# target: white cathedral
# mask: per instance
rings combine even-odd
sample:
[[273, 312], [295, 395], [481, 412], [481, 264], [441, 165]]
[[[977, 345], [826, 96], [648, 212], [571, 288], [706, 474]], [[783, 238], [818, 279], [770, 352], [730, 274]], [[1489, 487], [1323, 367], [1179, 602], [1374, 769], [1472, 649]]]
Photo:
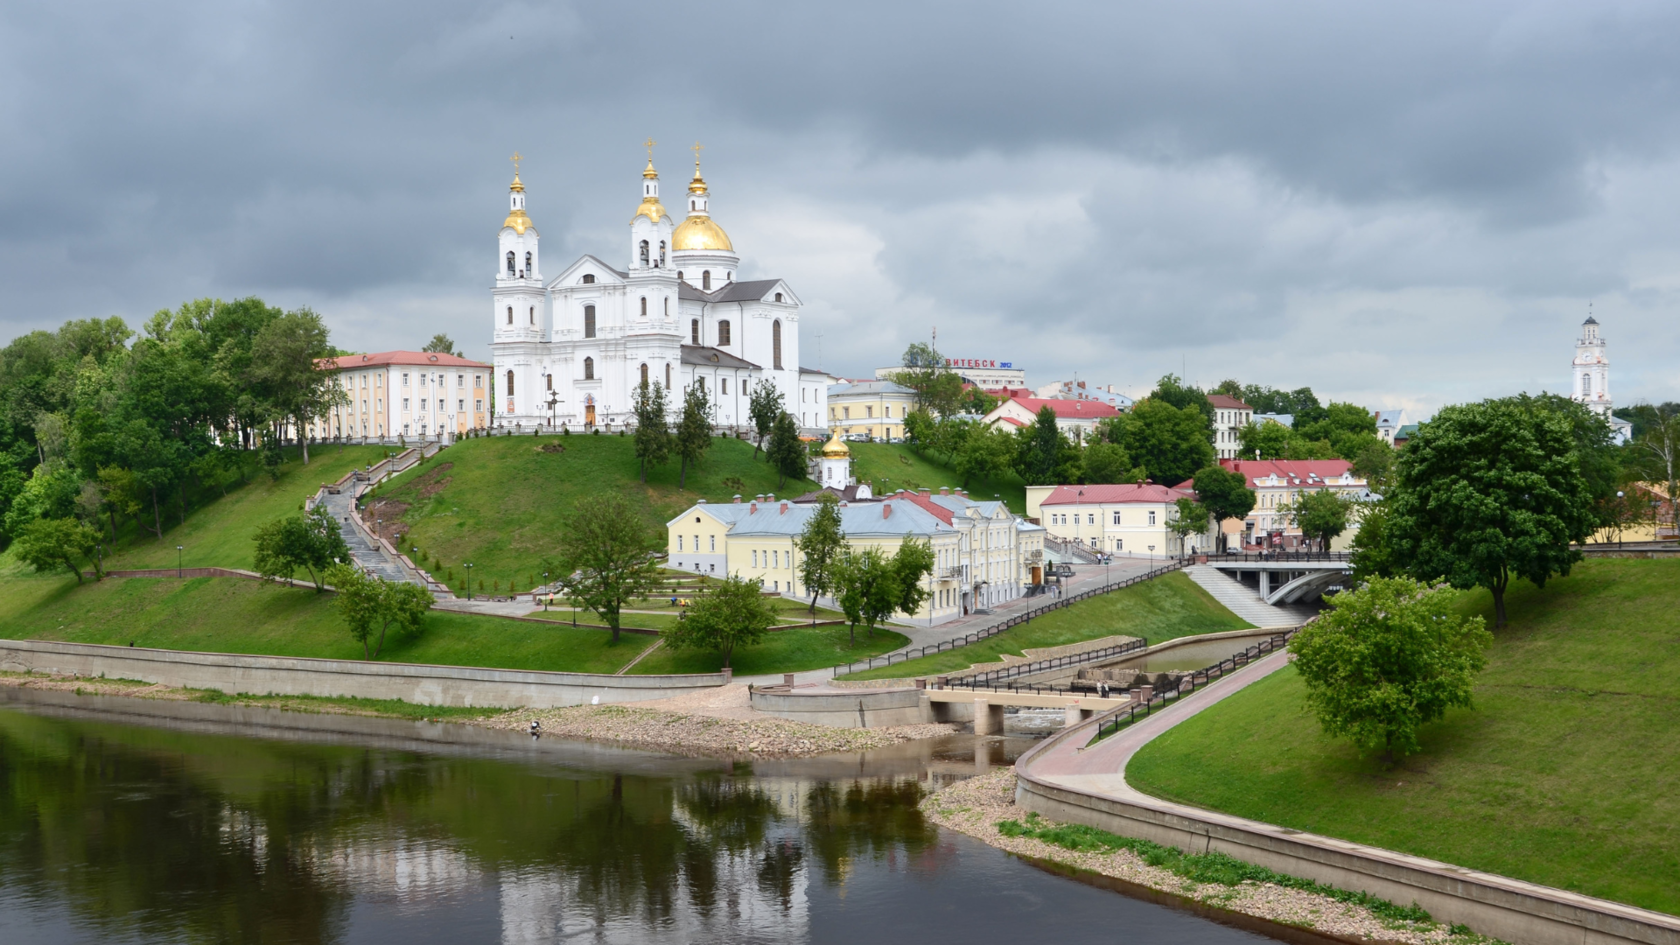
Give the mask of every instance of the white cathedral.
[[633, 392], [641, 384], [663, 384], [672, 417], [680, 414], [685, 390], [700, 383], [710, 397], [715, 427], [740, 430], [749, 426], [749, 394], [757, 384], [775, 384], [785, 407], [806, 430], [825, 428], [826, 377], [820, 372], [799, 367], [799, 329], [801, 301], [782, 279], [735, 281], [740, 261], [726, 232], [710, 217], [708, 188], [697, 162], [686, 196], [686, 218], [678, 224], [660, 201], [660, 180], [652, 162], [651, 149], [620, 270], [596, 255], [583, 255], [550, 279], [543, 276], [536, 229], [526, 210], [525, 188], [516, 170], [510, 189], [510, 211], [501, 229], [493, 305], [496, 422], [502, 426], [591, 428], [621, 426], [633, 417]]
[[1632, 423], [1613, 417], [1613, 403], [1609, 386], [1609, 362], [1605, 351], [1606, 343], [1599, 333], [1599, 323], [1590, 314], [1582, 326], [1582, 333], [1577, 342], [1573, 368], [1571, 395], [1573, 399], [1587, 406], [1589, 410], [1603, 417], [1611, 427], [1617, 444], [1624, 444], [1631, 436]]

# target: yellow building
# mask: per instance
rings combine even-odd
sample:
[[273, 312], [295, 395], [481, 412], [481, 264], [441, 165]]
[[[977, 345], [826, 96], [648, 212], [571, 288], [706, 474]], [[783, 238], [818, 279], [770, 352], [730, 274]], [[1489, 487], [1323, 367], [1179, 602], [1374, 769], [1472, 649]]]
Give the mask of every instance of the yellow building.
[[395, 351], [383, 353], [348, 355], [320, 361], [319, 368], [335, 373], [335, 381], [343, 393], [340, 404], [309, 424], [306, 433], [318, 439], [350, 438], [383, 440], [433, 438], [458, 435], [488, 425], [490, 365], [443, 353]]
[[904, 436], [903, 421], [915, 405], [914, 392], [890, 381], [876, 380], [843, 383], [829, 386], [827, 393], [828, 425], [830, 433], [845, 437], [865, 435], [878, 439], [897, 440]]

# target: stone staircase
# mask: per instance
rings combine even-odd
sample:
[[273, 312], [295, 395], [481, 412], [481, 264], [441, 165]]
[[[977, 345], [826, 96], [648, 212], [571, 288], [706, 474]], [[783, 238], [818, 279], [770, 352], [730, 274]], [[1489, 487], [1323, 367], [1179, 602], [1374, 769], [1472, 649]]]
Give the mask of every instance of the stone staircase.
[[339, 494], [327, 494], [322, 497], [321, 503], [339, 524], [341, 534], [349, 548], [352, 556], [358, 566], [371, 572], [384, 580], [394, 582], [407, 582], [413, 579], [370, 542], [365, 534], [346, 519], [354, 514], [353, 497], [348, 491]]
[[1204, 565], [1194, 565], [1184, 569], [1185, 574], [1202, 587], [1221, 604], [1243, 619], [1260, 628], [1292, 626], [1300, 625], [1317, 613], [1316, 608], [1300, 605], [1268, 605], [1258, 592], [1218, 569]]

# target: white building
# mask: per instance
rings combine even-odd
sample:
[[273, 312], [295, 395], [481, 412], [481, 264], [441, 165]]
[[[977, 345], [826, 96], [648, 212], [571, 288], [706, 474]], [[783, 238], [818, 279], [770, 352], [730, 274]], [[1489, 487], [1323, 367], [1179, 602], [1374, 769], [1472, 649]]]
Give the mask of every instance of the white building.
[[1373, 413], [1378, 435], [1383, 441], [1391, 447], [1395, 445], [1395, 437], [1404, 424], [1404, 412], [1400, 410], [1378, 410]]
[[1064, 541], [1072, 541], [1103, 553], [1145, 556], [1191, 554], [1209, 549], [1215, 544], [1211, 519], [1181, 541], [1169, 527], [1178, 519], [1178, 498], [1196, 499], [1196, 493], [1184, 485], [1176, 488], [1153, 484], [1092, 484], [1086, 485], [1032, 486], [1027, 487], [1027, 513], [1038, 518], [1051, 536]]
[[343, 437], [385, 440], [450, 437], [487, 425], [490, 365], [447, 354], [424, 352], [394, 351], [370, 354], [348, 355], [318, 361], [319, 368], [333, 372], [345, 396], [328, 414], [309, 423], [307, 433], [322, 440]]
[[1583, 324], [1581, 336], [1577, 339], [1576, 354], [1572, 364], [1573, 371], [1571, 397], [1604, 418], [1612, 427], [1617, 445], [1625, 443], [1631, 435], [1631, 423], [1613, 417], [1613, 402], [1609, 385], [1609, 364], [1605, 350], [1606, 343], [1599, 333], [1599, 323], [1590, 314]]
[[[1014, 367], [1012, 362], [970, 358], [946, 358], [943, 365], [945, 369], [957, 374], [964, 381], [986, 391], [992, 391], [1010, 388], [1021, 388], [1025, 386], [1025, 371]], [[875, 375], [877, 379], [888, 380], [906, 369], [901, 366], [877, 368]]]
[[1117, 408], [1098, 401], [1050, 399], [1015, 397], [1003, 401], [982, 419], [982, 424], [1011, 431], [1035, 423], [1040, 410], [1048, 406], [1055, 415], [1058, 428], [1078, 443], [1090, 437], [1101, 421], [1118, 416], [1120, 412]]
[[1215, 448], [1219, 459], [1232, 459], [1237, 457], [1241, 451], [1240, 432], [1255, 416], [1251, 406], [1238, 399], [1226, 395], [1214, 394], [1207, 397], [1214, 410], [1213, 428]]
[[641, 201], [631, 218], [623, 270], [594, 255], [582, 256], [550, 278], [544, 275], [537, 230], [526, 211], [524, 186], [517, 173], [510, 188], [510, 211], [501, 229], [492, 307], [495, 402], [498, 424], [591, 426], [626, 422], [632, 415], [634, 390], [643, 383], [664, 385], [673, 417], [681, 412], [682, 394], [692, 384], [701, 384], [712, 399], [714, 424], [727, 428], [748, 426], [749, 395], [756, 384], [773, 384], [781, 392], [784, 406], [806, 428], [824, 427], [826, 382], [823, 373], [799, 368], [800, 300], [782, 279], [736, 281], [740, 261], [726, 232], [709, 216], [709, 193], [698, 164], [685, 196], [687, 217], [679, 224], [661, 203], [659, 178], [650, 158], [643, 173]]
[[1100, 387], [1089, 385], [1084, 381], [1058, 381], [1040, 387], [1034, 392], [1040, 399], [1093, 400], [1111, 406], [1122, 412], [1130, 411], [1135, 402], [1132, 398], [1116, 390], [1113, 385]]

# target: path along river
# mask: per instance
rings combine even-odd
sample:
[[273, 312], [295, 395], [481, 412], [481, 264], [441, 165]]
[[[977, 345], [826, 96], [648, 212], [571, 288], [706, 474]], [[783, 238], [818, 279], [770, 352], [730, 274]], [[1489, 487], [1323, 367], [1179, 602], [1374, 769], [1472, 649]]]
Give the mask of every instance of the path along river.
[[957, 736], [869, 753], [785, 761], [682, 758], [459, 726], [11, 690], [0, 692], [0, 942], [87, 943], [650, 943], [1143, 942], [1155, 945], [1264, 941], [1256, 936], [1053, 874], [923, 820], [915, 804], [926, 790], [1012, 759], [1031, 742]]

